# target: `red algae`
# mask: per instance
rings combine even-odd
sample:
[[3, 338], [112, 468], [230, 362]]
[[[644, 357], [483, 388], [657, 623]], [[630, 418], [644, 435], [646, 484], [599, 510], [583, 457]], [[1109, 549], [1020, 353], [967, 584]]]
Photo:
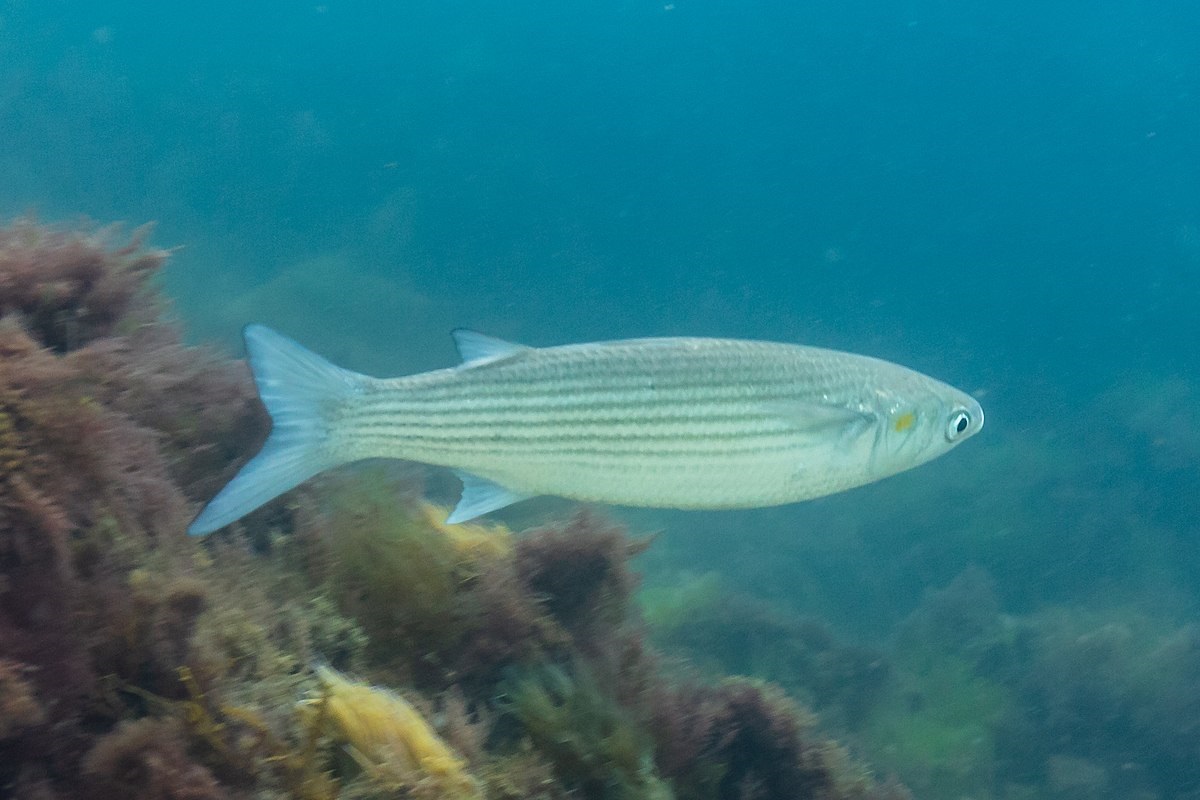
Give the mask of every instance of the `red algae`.
[[[252, 391], [240, 370], [182, 344], [174, 327], [160, 320], [164, 307], [148, 283], [165, 261], [166, 252], [144, 246], [144, 229], [124, 243], [114, 246], [115, 231], [92, 232], [50, 228], [22, 221], [0, 230], [0, 527], [0, 649], [10, 672], [18, 672], [44, 711], [8, 737], [4, 748], [16, 757], [0, 760], [0, 784], [49, 796], [89, 796], [78, 766], [96, 737], [132, 710], [114, 685], [127, 683], [146, 692], [177, 693], [174, 671], [187, 652], [192, 626], [204, 607], [204, 586], [189, 582], [181, 535], [192, 505], [179, 480], [193, 469], [183, 431], [156, 424], [156, 417], [189, 418], [190, 404], [221, 395], [248, 410]], [[155, 581], [136, 586], [138, 569], [154, 562]], [[161, 375], [173, 376], [165, 391]]]

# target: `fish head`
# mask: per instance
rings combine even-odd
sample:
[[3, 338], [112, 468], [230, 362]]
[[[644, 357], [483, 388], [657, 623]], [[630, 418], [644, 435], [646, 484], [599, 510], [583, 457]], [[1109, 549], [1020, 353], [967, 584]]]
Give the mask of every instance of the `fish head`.
[[871, 461], [876, 478], [891, 475], [925, 463], [947, 452], [980, 431], [984, 422], [984, 414], [980, 403], [965, 392], [925, 376], [916, 376], [920, 378], [897, 390], [878, 392], [875, 412], [878, 422]]

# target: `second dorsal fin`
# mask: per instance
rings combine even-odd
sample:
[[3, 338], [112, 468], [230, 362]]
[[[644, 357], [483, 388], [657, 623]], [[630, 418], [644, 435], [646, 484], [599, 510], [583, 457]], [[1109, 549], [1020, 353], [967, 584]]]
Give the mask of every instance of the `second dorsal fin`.
[[476, 366], [501, 360], [515, 356], [532, 349], [529, 347], [486, 335], [470, 329], [461, 328], [451, 331], [462, 362], [462, 366]]

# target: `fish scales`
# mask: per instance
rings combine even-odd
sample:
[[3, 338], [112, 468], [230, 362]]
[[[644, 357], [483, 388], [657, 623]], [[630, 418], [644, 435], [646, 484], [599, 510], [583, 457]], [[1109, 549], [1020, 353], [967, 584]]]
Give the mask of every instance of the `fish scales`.
[[856, 398], [878, 364], [800, 346], [720, 340], [679, 339], [547, 348], [502, 362], [373, 383], [340, 421], [350, 457], [397, 457], [465, 469], [526, 494], [557, 494], [579, 499], [688, 508], [753, 505], [824, 493], [853, 479], [830, 468], [812, 477], [810, 489], [799, 488], [793, 478], [811, 441], [775, 415], [766, 404], [787, 399]]
[[[531, 349], [470, 334], [459, 346], [484, 350], [458, 367], [398, 378], [376, 379], [340, 370], [277, 334], [257, 326], [246, 333], [253, 368], [283, 444], [296, 437], [309, 438], [310, 475], [336, 464], [374, 457], [400, 458], [458, 469], [468, 483], [457, 515], [479, 507], [492, 509], [529, 495], [552, 494], [585, 501], [680, 508], [727, 508], [769, 505], [812, 498], [866, 483], [932, 458], [950, 447], [944, 426], [956, 414], [967, 414], [969, 435], [982, 426], [982, 411], [970, 396], [910, 369], [869, 357], [791, 344], [717, 339], [644, 339]], [[239, 473], [226, 506], [193, 524], [193, 533], [233, 513]], [[250, 477], [271, 463], [262, 455], [243, 470]], [[907, 413], [921, 424], [888, 426]], [[303, 470], [289, 454], [292, 483]], [[495, 497], [467, 497], [495, 490]], [[289, 381], [302, 387], [288, 395]]]

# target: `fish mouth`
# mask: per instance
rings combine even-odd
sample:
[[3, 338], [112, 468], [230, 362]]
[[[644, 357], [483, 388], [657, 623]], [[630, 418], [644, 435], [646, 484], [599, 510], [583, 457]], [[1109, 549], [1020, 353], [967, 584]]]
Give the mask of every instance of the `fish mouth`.
[[976, 401], [973, 400], [974, 408], [978, 421], [972, 434], [977, 433], [984, 427], [985, 415], [981, 405]]

